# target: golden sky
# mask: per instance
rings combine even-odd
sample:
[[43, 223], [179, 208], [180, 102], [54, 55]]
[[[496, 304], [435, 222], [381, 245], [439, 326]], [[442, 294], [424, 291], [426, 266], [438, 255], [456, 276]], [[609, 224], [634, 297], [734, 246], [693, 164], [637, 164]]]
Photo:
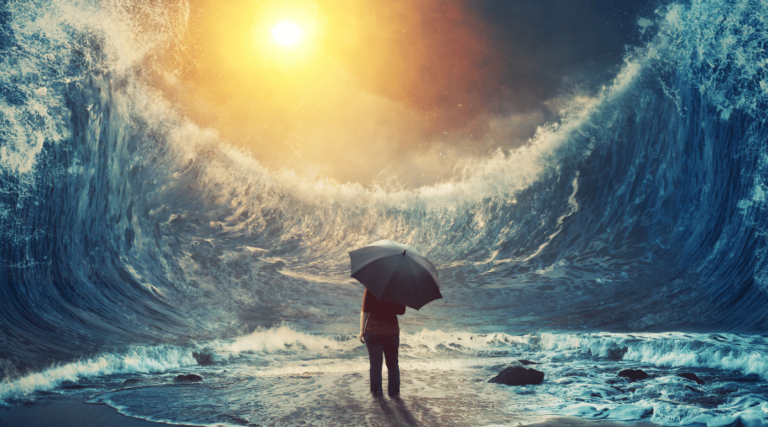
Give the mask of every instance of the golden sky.
[[[552, 84], [532, 84], [541, 73], [536, 64], [543, 58], [521, 52], [495, 27], [489, 25], [462, 1], [298, 0], [191, 0], [189, 17], [177, 46], [154, 60], [152, 80], [183, 114], [199, 125], [216, 129], [225, 142], [247, 148], [258, 161], [273, 169], [285, 168], [339, 180], [366, 184], [395, 176], [406, 185], [424, 185], [447, 179], [464, 160], [485, 156], [498, 147], [509, 148], [523, 145], [549, 112], [540, 104], [530, 108]], [[283, 21], [293, 22], [302, 29], [302, 39], [291, 47], [280, 46], [271, 36], [272, 27]], [[521, 20], [513, 28], [530, 26], [522, 35], [535, 33], [535, 24]], [[539, 41], [532, 37], [528, 44], [535, 45]]]

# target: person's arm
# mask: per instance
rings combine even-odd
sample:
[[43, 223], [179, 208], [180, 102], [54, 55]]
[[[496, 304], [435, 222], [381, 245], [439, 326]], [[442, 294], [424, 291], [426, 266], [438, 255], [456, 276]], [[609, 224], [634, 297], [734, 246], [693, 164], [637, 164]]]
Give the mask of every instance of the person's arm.
[[358, 337], [361, 343], [365, 343], [364, 338], [364, 334], [365, 326], [369, 317], [370, 313], [361, 311], [360, 322], [360, 332]]

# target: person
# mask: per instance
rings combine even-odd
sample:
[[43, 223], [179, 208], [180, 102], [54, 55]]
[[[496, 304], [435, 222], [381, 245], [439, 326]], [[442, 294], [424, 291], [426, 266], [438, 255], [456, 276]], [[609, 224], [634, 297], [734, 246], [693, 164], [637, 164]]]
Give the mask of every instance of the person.
[[400, 332], [397, 316], [405, 314], [405, 305], [380, 301], [367, 289], [364, 292], [361, 311], [359, 340], [367, 346], [370, 363], [370, 391], [375, 396], [383, 396], [382, 379], [382, 353], [385, 358], [388, 371], [388, 396], [393, 397], [399, 397], [400, 389], [400, 375], [398, 363], [399, 336]]

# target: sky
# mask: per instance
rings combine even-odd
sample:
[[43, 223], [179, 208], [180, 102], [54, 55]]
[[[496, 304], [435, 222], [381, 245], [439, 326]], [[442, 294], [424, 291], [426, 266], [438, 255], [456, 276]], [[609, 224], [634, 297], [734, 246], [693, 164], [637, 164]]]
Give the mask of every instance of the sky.
[[[575, 100], [591, 97], [619, 71], [627, 48], [641, 44], [638, 18], [653, 19], [659, 0], [539, 0], [535, 1], [451, 0], [382, 2], [377, 0], [191, 0], [188, 17], [178, 27], [178, 41], [148, 59], [149, 79], [183, 115], [203, 127], [214, 128], [225, 142], [245, 149], [268, 168], [294, 170], [303, 175], [345, 182], [413, 187], [449, 180], [463, 167], [498, 150], [508, 150], [524, 145], [540, 125], [558, 120], [564, 107]], [[269, 34], [272, 26], [287, 19], [302, 28], [301, 42], [288, 48], [276, 44]]]

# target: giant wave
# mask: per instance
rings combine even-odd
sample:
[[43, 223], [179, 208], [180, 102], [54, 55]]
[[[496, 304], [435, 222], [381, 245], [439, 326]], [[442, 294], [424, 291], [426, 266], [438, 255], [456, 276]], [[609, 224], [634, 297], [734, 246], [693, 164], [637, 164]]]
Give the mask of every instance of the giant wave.
[[[576, 100], [561, 122], [542, 127], [526, 147], [486, 158], [456, 180], [417, 189], [366, 187], [299, 176], [289, 171], [273, 171], [183, 117], [141, 78], [142, 57], [154, 44], [172, 41], [174, 31], [139, 36], [125, 11], [58, 0], [31, 8], [16, 2], [2, 2], [0, 94], [0, 305], [0, 362], [8, 379], [51, 364], [142, 345], [184, 345], [192, 341], [231, 337], [286, 322], [309, 332], [338, 332], [347, 319], [353, 326], [361, 290], [349, 278], [346, 251], [383, 238], [408, 242], [427, 254], [440, 269], [446, 299], [417, 314], [414, 326], [482, 332], [579, 329], [629, 331], [763, 332], [768, 324], [765, 226], [768, 156], [765, 145], [768, 80], [765, 27], [768, 6], [758, 1], [700, 1], [661, 8], [645, 44], [628, 54], [622, 72], [594, 98]], [[183, 7], [162, 17], [183, 24]]]

